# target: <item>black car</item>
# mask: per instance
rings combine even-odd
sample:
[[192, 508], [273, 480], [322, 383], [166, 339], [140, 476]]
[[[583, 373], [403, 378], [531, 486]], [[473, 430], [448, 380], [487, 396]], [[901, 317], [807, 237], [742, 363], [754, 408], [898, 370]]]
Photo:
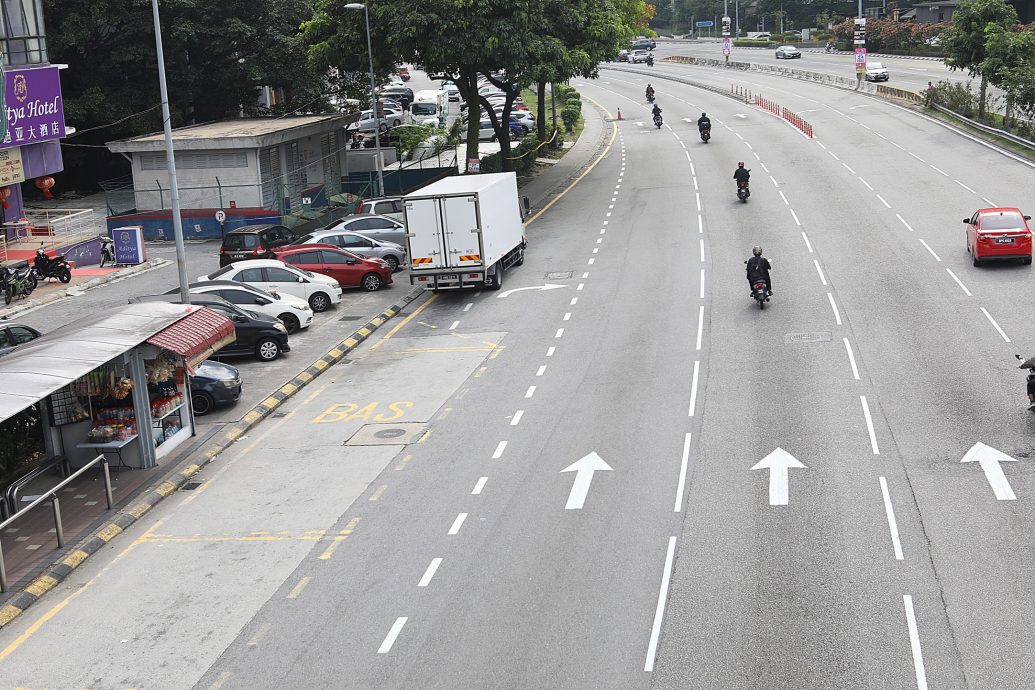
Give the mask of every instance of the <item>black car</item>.
[[194, 413], [199, 416], [206, 415], [216, 409], [233, 405], [239, 400], [242, 390], [242, 382], [239, 372], [236, 368], [226, 364], [211, 360], [206, 360], [196, 368], [195, 372], [190, 378], [190, 386], [192, 406]]
[[296, 236], [286, 227], [281, 225], [261, 224], [242, 226], [229, 231], [223, 239], [219, 254], [220, 267], [224, 267], [236, 261], [255, 259], [275, 258], [272, 252], [273, 248], [283, 246], [293, 241]]
[[19, 345], [32, 341], [42, 335], [39, 331], [23, 324], [13, 323], [0, 323], [0, 355], [6, 354]]
[[[236, 341], [220, 349], [219, 356], [238, 355], [253, 355], [263, 361], [272, 361], [282, 354], [290, 351], [287, 329], [280, 320], [274, 317], [239, 308], [225, 299], [215, 296], [195, 294], [190, 297], [191, 305], [207, 307], [225, 316], [235, 325]], [[129, 299], [130, 303], [157, 302], [181, 303], [178, 295], [151, 295]]]

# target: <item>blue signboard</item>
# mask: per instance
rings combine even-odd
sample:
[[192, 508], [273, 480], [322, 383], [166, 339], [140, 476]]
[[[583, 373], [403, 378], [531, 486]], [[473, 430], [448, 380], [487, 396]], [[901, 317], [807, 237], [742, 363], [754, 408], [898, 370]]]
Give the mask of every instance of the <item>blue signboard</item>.
[[694, 23], [696, 27], [710, 27], [714, 26], [714, 21], [698, 21]]
[[144, 242], [142, 226], [130, 226], [128, 227], [114, 228], [111, 232], [115, 250], [115, 263], [122, 265], [137, 265], [146, 262], [146, 250]]

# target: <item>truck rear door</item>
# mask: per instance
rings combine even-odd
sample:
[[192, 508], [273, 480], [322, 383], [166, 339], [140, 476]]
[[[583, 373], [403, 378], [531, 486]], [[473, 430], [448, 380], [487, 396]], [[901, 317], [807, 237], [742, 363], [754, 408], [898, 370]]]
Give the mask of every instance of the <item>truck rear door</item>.
[[450, 267], [462, 268], [467, 267], [481, 267], [483, 263], [482, 238], [477, 199], [473, 194], [469, 196], [451, 196], [442, 198], [442, 213], [446, 230], [445, 243]]
[[408, 200], [404, 202], [404, 211], [408, 248], [412, 269], [416, 271], [449, 267], [448, 257], [443, 239], [442, 224], [438, 198]]

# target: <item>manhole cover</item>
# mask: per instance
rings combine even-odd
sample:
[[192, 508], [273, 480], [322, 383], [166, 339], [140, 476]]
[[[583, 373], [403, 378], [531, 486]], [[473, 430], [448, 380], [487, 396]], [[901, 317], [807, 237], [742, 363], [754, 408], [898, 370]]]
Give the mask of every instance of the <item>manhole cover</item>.
[[187, 491], [194, 490], [200, 487], [202, 483], [200, 482], [189, 482], [182, 487], [180, 491]]
[[785, 342], [790, 343], [821, 342], [827, 342], [831, 341], [831, 332], [808, 332], [806, 333], [791, 333], [785, 335]]
[[552, 272], [546, 273], [545, 278], [548, 280], [560, 280], [571, 279], [573, 276], [573, 271], [568, 271], [566, 272]]
[[350, 438], [343, 444], [349, 446], [404, 445], [415, 443], [426, 431], [429, 426], [424, 423], [415, 422], [411, 423], [400, 423], [368, 424], [363, 426]]

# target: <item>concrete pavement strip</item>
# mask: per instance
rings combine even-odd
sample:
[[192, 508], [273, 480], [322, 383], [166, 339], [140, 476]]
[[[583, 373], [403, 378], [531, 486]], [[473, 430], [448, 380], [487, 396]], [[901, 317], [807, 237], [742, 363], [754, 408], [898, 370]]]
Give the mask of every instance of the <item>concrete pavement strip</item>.
[[156, 485], [146, 491], [128, 506], [120, 510], [108, 521], [76, 545], [69, 553], [46, 569], [0, 607], [0, 629], [3, 628], [49, 591], [54, 588], [87, 559], [146, 514], [160, 502], [178, 490], [205, 465], [209, 463], [293, 396], [356, 348], [381, 326], [426, 291], [420, 286], [410, 291], [397, 303], [372, 318], [348, 337], [334, 345], [322, 356], [255, 406], [237, 422], [229, 426], [220, 437], [194, 453], [200, 455], [200, 462], [193, 462], [188, 458]]

